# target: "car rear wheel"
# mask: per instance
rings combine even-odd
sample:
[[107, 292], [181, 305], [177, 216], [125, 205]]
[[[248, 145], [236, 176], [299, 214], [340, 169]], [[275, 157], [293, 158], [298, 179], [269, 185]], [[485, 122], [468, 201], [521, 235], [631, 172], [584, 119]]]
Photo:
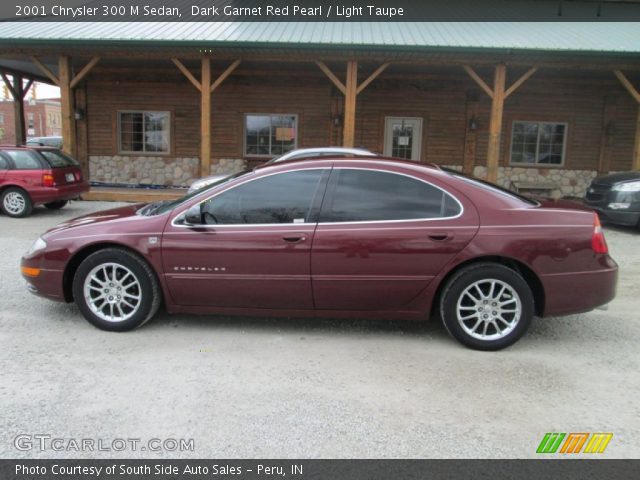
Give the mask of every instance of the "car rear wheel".
[[519, 273], [500, 264], [482, 263], [469, 266], [456, 273], [447, 284], [443, 292], [440, 308], [444, 324], [451, 335], [464, 345], [477, 350], [498, 350], [512, 345], [527, 331], [534, 313], [534, 301], [531, 289]]
[[61, 200], [59, 201], [50, 202], [43, 205], [47, 208], [51, 210], [57, 210], [63, 208], [68, 203], [67, 200]]
[[20, 188], [13, 187], [5, 190], [2, 194], [2, 203], [1, 201], [2, 210], [6, 215], [15, 218], [20, 218], [28, 216], [31, 212], [33, 208], [33, 204], [28, 194]]
[[98, 328], [111, 331], [127, 331], [141, 326], [154, 316], [160, 306], [161, 294], [156, 277], [150, 266], [135, 254], [119, 248], [108, 248], [89, 255], [80, 265], [74, 275], [73, 290], [75, 302], [87, 320]]

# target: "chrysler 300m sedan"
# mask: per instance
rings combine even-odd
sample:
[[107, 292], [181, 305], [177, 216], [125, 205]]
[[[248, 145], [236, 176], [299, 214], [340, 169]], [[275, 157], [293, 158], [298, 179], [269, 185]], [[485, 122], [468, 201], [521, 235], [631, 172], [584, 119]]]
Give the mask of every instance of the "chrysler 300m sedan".
[[450, 334], [469, 347], [486, 350], [501, 349], [522, 337], [534, 316], [554, 316], [590, 311], [614, 298], [618, 267], [609, 254], [596, 214], [573, 204], [558, 202], [539, 203], [474, 179], [435, 167], [389, 159], [323, 158], [270, 165], [230, 177], [175, 201], [123, 207], [77, 218], [45, 232], [22, 259], [22, 272], [32, 292], [54, 300], [76, 302], [83, 315], [94, 325], [105, 330], [126, 331], [140, 326], [153, 317], [162, 302], [170, 313], [269, 315], [416, 319], [441, 318]]

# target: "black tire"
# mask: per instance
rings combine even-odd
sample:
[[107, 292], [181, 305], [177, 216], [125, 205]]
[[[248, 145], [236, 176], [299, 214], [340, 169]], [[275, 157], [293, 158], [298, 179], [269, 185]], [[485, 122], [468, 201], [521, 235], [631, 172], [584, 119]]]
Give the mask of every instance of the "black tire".
[[[443, 289], [440, 305], [440, 313], [444, 324], [449, 333], [462, 344], [473, 349], [491, 351], [503, 349], [515, 343], [528, 329], [534, 314], [534, 298], [529, 286], [519, 273], [503, 265], [492, 263], [477, 263], [464, 268], [454, 274]], [[506, 286], [503, 294], [499, 296], [502, 286]], [[510, 311], [517, 309], [519, 301], [519, 314]], [[478, 287], [485, 297], [481, 296], [474, 284]], [[460, 321], [458, 315], [458, 301], [460, 305]], [[484, 335], [488, 338], [478, 338]], [[493, 287], [494, 293], [490, 295]]]
[[66, 200], [59, 200], [61, 201], [56, 201], [44, 204], [45, 207], [51, 210], [58, 210], [62, 208], [67, 205], [68, 201]]
[[32, 212], [33, 204], [31, 199], [27, 192], [20, 188], [16, 187], [10, 187], [3, 191], [2, 194], [0, 205], [4, 214], [13, 218], [22, 218], [27, 216]]
[[[101, 329], [111, 331], [128, 331], [141, 326], [153, 317], [159, 308], [161, 301], [161, 292], [154, 272], [145, 260], [135, 254], [121, 248], [105, 248], [90, 255], [80, 264], [74, 276], [73, 283], [73, 293], [75, 302], [86, 319], [95, 326]], [[110, 292], [104, 298], [106, 305], [100, 305], [97, 300], [91, 306], [85, 296], [85, 282], [93, 271], [100, 281], [105, 280], [103, 284], [98, 283], [94, 280], [88, 288], [92, 295], [103, 296], [102, 288]], [[117, 315], [122, 319], [116, 319], [112, 316], [112, 320], [104, 318], [110, 315], [106, 312], [117, 313], [117, 306], [114, 311], [107, 300], [107, 296], [120, 306], [122, 315]], [[130, 308], [121, 302], [127, 302], [126, 298], [132, 297], [132, 295], [140, 295], [138, 303], [131, 299], [137, 309]], [[139, 284], [132, 287], [127, 286], [131, 281], [128, 275], [124, 275], [128, 271]], [[106, 278], [99, 275], [112, 265], [116, 266]], [[123, 290], [127, 290], [127, 295], [120, 291], [115, 292], [119, 284]], [[102, 307], [100, 315], [93, 310]], [[117, 277], [115, 283], [110, 283], [113, 279], [113, 275]], [[126, 300], [113, 300], [121, 297]]]

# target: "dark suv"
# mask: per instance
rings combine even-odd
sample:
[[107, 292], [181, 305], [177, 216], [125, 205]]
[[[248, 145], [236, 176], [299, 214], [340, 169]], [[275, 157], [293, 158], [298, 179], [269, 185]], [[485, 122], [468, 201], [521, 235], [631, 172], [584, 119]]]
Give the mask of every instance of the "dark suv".
[[65, 206], [68, 200], [76, 198], [89, 190], [89, 183], [83, 180], [82, 174], [79, 164], [72, 158], [55, 148], [43, 147], [32, 147], [0, 146], [0, 207], [7, 216], [18, 218], [28, 216], [31, 212], [34, 205], [43, 204], [50, 209], [59, 209]]
[[627, 172], [620, 172], [600, 177], [593, 180], [586, 193], [584, 203], [598, 212], [603, 220], [614, 224], [640, 227], [640, 171], [629, 171]]

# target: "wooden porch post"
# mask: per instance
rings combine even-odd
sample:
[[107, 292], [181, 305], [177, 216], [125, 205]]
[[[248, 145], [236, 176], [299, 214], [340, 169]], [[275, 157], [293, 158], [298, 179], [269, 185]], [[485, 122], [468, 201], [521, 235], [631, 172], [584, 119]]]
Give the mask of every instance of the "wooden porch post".
[[390, 65], [387, 63], [383, 64], [376, 69], [370, 76], [359, 85], [357, 76], [358, 62], [354, 61], [347, 62], [346, 82], [342, 83], [324, 63], [320, 61], [315, 61], [318, 66], [334, 84], [345, 97], [344, 110], [343, 141], [343, 146], [350, 148], [354, 146], [355, 142], [355, 126], [356, 104], [357, 95], [361, 93], [366, 87], [386, 69]]
[[506, 67], [503, 63], [495, 66], [493, 95], [489, 131], [489, 138], [487, 154], [487, 181], [495, 183], [497, 180], [500, 153], [500, 145], [503, 115], [505, 94]]
[[347, 64], [347, 71], [345, 89], [344, 123], [343, 128], [343, 146], [350, 148], [354, 147], [355, 137], [355, 119], [356, 109], [357, 87], [357, 73], [358, 63], [355, 61], [349, 61]]
[[615, 70], [614, 73], [616, 76], [636, 102], [638, 110], [637, 112], [635, 130], [635, 138], [633, 155], [632, 160], [632, 170], [640, 170], [640, 93], [620, 70]]
[[72, 73], [70, 58], [69, 56], [61, 55], [58, 59], [58, 76], [54, 75], [52, 71], [35, 56], [31, 57], [32, 62], [56, 85], [60, 87], [61, 95], [61, 106], [63, 149], [67, 153], [75, 157], [77, 149], [76, 134], [76, 128], [74, 98], [74, 89], [100, 60], [100, 56], [94, 56], [74, 77]]
[[201, 60], [201, 78], [199, 82], [185, 65], [178, 58], [171, 58], [172, 61], [189, 81], [200, 91], [201, 115], [201, 133], [200, 158], [201, 176], [206, 176], [210, 175], [211, 158], [211, 104], [212, 93], [237, 67], [241, 63], [240, 59], [236, 60], [219, 76], [212, 83], [211, 68], [211, 57], [203, 57]]
[[504, 104], [505, 99], [513, 93], [533, 75], [537, 71], [537, 67], [533, 67], [526, 72], [507, 89], [505, 89], [506, 79], [506, 64], [499, 64], [495, 66], [493, 89], [491, 89], [471, 67], [466, 65], [463, 67], [469, 75], [482, 89], [492, 100], [492, 104], [489, 131], [489, 137], [487, 153], [487, 180], [496, 183], [497, 177], [500, 155], [500, 145]]
[[63, 136], [63, 150], [72, 156], [75, 156], [76, 150], [76, 140], [75, 117], [73, 92], [71, 86], [72, 75], [70, 61], [69, 57], [64, 55], [59, 57], [58, 62], [58, 79], [61, 96], [62, 138]]
[[23, 77], [19, 75], [13, 75], [13, 82], [10, 81], [5, 73], [2, 73], [1, 76], [12, 97], [14, 105], [15, 144], [20, 145], [25, 143], [26, 139], [24, 107], [24, 99], [34, 80], [29, 80], [26, 86], [23, 86]]
[[14, 101], [14, 113], [15, 139], [16, 145], [23, 145], [26, 141], [26, 127], [25, 123], [24, 100], [25, 92], [23, 92], [23, 77], [15, 74], [13, 77], [13, 88], [15, 92]]
[[201, 156], [201, 176], [206, 176], [210, 175], [211, 156], [211, 64], [209, 56], [201, 59], [201, 78], [200, 87], [201, 95]]

